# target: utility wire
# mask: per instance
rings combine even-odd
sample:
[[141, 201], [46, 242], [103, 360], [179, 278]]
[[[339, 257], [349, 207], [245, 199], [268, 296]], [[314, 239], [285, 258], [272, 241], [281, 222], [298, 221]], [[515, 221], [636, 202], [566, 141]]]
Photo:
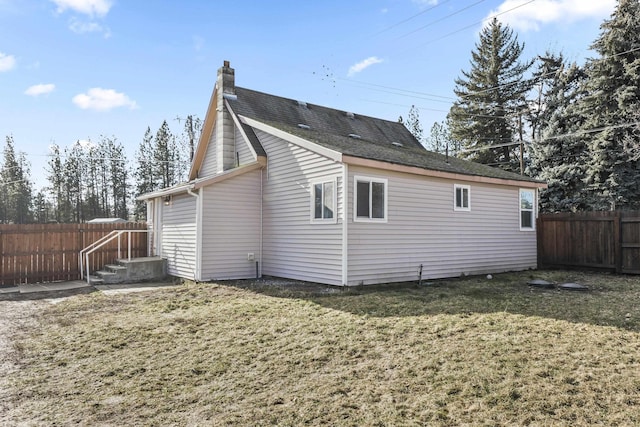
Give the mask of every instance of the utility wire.
[[379, 35], [387, 31], [397, 27], [405, 23], [434, 9], [447, 3], [452, 0], [445, 0], [432, 6], [401, 21], [400, 21], [373, 34], [371, 37]]
[[443, 17], [433, 21], [429, 23], [410, 32], [396, 38], [396, 40], [403, 38], [422, 30], [442, 21], [454, 16], [467, 10], [487, 0], [480, 0], [459, 10]]

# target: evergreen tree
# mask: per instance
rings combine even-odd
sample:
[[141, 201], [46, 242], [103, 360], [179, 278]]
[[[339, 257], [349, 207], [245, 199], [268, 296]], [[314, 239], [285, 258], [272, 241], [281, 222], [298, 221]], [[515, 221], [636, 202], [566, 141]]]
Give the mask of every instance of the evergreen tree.
[[[136, 155], [137, 165], [134, 174], [136, 183], [135, 188], [135, 197], [159, 189], [159, 186], [155, 178], [153, 158], [154, 158], [154, 145], [153, 136], [150, 128], [148, 127], [137, 151]], [[135, 200], [134, 213], [136, 220], [146, 220], [146, 206], [145, 202]]]
[[434, 152], [443, 154], [448, 153], [453, 153], [455, 148], [446, 121], [439, 122], [434, 122], [431, 128], [429, 136], [426, 141], [426, 148]]
[[0, 222], [5, 222], [19, 224], [28, 223], [32, 221], [32, 185], [29, 179], [30, 172], [28, 163], [23, 153], [16, 153], [12, 136], [7, 136], [4, 151], [4, 159], [0, 172], [0, 195], [2, 198], [2, 209], [0, 209]]
[[39, 190], [34, 199], [34, 218], [35, 222], [40, 223], [48, 223], [50, 218], [53, 211], [51, 202], [47, 198], [44, 190]]
[[592, 46], [599, 56], [588, 61], [587, 66], [588, 79], [586, 86], [587, 95], [582, 103], [583, 113], [586, 118], [584, 125], [585, 132], [589, 132], [587, 142], [590, 154], [586, 170], [586, 180], [590, 205], [592, 209], [600, 210], [615, 209], [640, 209], [640, 162], [626, 149], [631, 141], [637, 141], [639, 135], [634, 132], [633, 123], [640, 108], [640, 2], [636, 0], [619, 0], [617, 7], [612, 16], [601, 25], [601, 33]]
[[84, 184], [83, 180], [86, 161], [85, 157], [86, 155], [79, 141], [72, 145], [71, 150], [65, 150], [66, 158], [63, 165], [63, 170], [64, 176], [63, 180], [65, 204], [68, 208], [64, 210], [66, 215], [62, 218], [64, 222], [72, 222], [77, 223], [86, 221], [84, 209]]
[[540, 130], [553, 112], [553, 108], [549, 108], [549, 103], [557, 102], [557, 100], [549, 100], [549, 98], [557, 95], [558, 85], [563, 76], [566, 67], [565, 60], [562, 54], [557, 54], [547, 51], [544, 56], [538, 56], [536, 69], [533, 73], [532, 78], [534, 93], [534, 97], [529, 103], [529, 110], [527, 118], [531, 131], [531, 141], [539, 140], [541, 136]]
[[113, 208], [112, 213], [113, 217], [128, 219], [128, 186], [127, 188], [128, 172], [126, 166], [126, 157], [123, 145], [116, 140], [115, 137], [111, 138], [102, 137], [101, 146], [105, 155], [105, 162], [108, 168], [110, 181], [109, 186], [111, 190], [111, 205]]
[[170, 187], [176, 183], [175, 176], [175, 165], [174, 161], [175, 155], [175, 139], [169, 128], [167, 121], [165, 120], [157, 132], [155, 138], [155, 143], [153, 155], [155, 168], [154, 177], [162, 188]]
[[101, 181], [101, 168], [104, 166], [101, 160], [102, 153], [100, 147], [92, 144], [87, 147], [88, 153], [88, 162], [85, 169], [86, 178], [85, 195], [85, 210], [87, 218], [91, 219], [99, 217], [105, 217], [103, 210], [103, 206], [104, 204], [101, 198], [102, 193], [102, 189], [100, 185]]
[[48, 162], [48, 173], [47, 178], [50, 185], [48, 188], [51, 194], [53, 200], [54, 218], [56, 222], [63, 222], [70, 214], [67, 213], [68, 205], [66, 204], [64, 178], [63, 162], [61, 156], [60, 148], [57, 144], [53, 144], [50, 148], [51, 152], [50, 158]]
[[[419, 111], [413, 104], [410, 109], [407, 118], [405, 123], [404, 121], [405, 126], [411, 133], [420, 143], [424, 145], [424, 136], [423, 129], [420, 122], [419, 115]], [[400, 118], [400, 122], [402, 123], [402, 118]]]
[[547, 182], [548, 188], [540, 192], [540, 207], [542, 211], [548, 212], [585, 210], [586, 206], [584, 199], [584, 166], [588, 155], [583, 135], [580, 130], [585, 120], [576, 106], [584, 96], [585, 71], [574, 63], [567, 67], [554, 61], [553, 68], [545, 77], [547, 89], [541, 95], [540, 109], [536, 117], [537, 123], [533, 128], [539, 130], [532, 144], [531, 175]]
[[454, 91], [458, 99], [454, 103], [449, 112], [450, 128], [453, 139], [460, 141], [465, 152], [463, 157], [485, 164], [498, 165], [508, 170], [520, 170], [514, 136], [521, 127], [521, 112], [526, 110], [525, 96], [531, 86], [530, 80], [525, 79], [525, 74], [534, 61], [521, 62], [520, 57], [524, 48], [511, 29], [494, 18], [480, 33], [480, 39], [472, 53], [470, 71], [462, 71], [462, 77], [456, 78]]
[[188, 156], [189, 164], [193, 159], [195, 151], [195, 141], [199, 136], [201, 132], [202, 128], [202, 121], [196, 116], [188, 115], [185, 122], [184, 132], [186, 136], [186, 141], [188, 141]]

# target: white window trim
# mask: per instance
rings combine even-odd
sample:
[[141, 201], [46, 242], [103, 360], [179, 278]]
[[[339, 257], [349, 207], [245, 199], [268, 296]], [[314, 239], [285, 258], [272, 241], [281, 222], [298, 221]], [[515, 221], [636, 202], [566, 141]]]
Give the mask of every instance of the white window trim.
[[[337, 179], [334, 177], [333, 179], [315, 180], [309, 182], [310, 204], [310, 219], [311, 223], [328, 223], [333, 224], [337, 223], [338, 210], [337, 205]], [[333, 185], [333, 200], [334, 211], [333, 218], [315, 218], [315, 185], [320, 184], [326, 184], [329, 183]]]
[[[361, 176], [355, 175], [353, 183], [353, 221], [356, 222], [383, 223], [388, 223], [388, 179], [366, 176]], [[384, 218], [366, 218], [357, 216], [357, 185], [358, 181], [364, 181], [380, 183], [384, 184]], [[370, 205], [370, 213], [372, 208]]]
[[[518, 216], [520, 231], [527, 232], [531, 232], [536, 230], [537, 206], [537, 202], [536, 191], [532, 189], [519, 189], [518, 198], [518, 208], [519, 218]], [[522, 192], [529, 192], [533, 194], [533, 205], [531, 210], [532, 216], [532, 227], [522, 227], [522, 211], [523, 213], [522, 205]]]
[[[453, 205], [454, 211], [471, 211], [471, 189], [470, 185], [468, 185], [454, 184], [453, 197]], [[468, 198], [467, 196], [468, 206], [466, 207], [461, 207], [457, 206], [456, 194], [458, 189], [467, 190]]]

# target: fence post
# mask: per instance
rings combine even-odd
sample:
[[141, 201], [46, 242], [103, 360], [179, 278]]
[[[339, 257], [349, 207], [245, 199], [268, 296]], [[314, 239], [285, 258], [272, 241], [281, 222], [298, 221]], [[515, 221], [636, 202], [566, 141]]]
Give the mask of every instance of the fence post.
[[616, 211], [614, 215], [613, 226], [614, 230], [614, 234], [613, 238], [614, 242], [614, 249], [615, 267], [616, 273], [622, 273], [622, 235], [621, 230], [622, 224], [620, 211]]
[[542, 222], [543, 224], [542, 216], [539, 215], [536, 221], [536, 234], [537, 256], [537, 263], [536, 261], [537, 268], [541, 268], [542, 264], [540, 263], [543, 258], [542, 253], [543, 253], [542, 242]]

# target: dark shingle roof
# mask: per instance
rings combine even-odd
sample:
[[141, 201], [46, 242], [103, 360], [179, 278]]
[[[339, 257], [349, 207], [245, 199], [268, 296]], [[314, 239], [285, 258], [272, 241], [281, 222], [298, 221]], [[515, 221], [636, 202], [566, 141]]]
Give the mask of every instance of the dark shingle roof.
[[[401, 123], [369, 117], [280, 97], [243, 88], [235, 87], [237, 98], [228, 100], [234, 113], [254, 119], [281, 130], [350, 156], [431, 170], [478, 176], [532, 182], [539, 182], [530, 178], [477, 163], [443, 155], [426, 150]], [[305, 125], [310, 128], [303, 128], [298, 125]]]

